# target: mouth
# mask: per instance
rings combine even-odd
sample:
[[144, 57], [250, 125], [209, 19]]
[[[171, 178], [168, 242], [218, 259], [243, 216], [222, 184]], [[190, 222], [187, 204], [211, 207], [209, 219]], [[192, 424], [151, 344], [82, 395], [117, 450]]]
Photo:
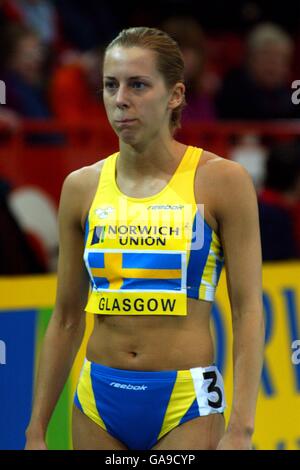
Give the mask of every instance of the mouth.
[[134, 122], [137, 120], [135, 119], [123, 119], [119, 120], [114, 121], [119, 124], [122, 124]]
[[121, 120], [116, 120], [115, 123], [116, 127], [120, 130], [135, 128], [133, 127], [137, 124], [137, 119], [123, 119]]

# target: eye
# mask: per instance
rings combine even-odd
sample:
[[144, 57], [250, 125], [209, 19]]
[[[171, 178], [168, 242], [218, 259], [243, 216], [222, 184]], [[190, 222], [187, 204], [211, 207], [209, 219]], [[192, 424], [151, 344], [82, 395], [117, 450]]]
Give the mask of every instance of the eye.
[[104, 82], [104, 88], [109, 91], [111, 91], [115, 90], [117, 86], [116, 82], [111, 80], [108, 80]]
[[131, 86], [135, 89], [139, 90], [143, 90], [147, 86], [144, 82], [136, 80], [137, 81], [133, 81]]

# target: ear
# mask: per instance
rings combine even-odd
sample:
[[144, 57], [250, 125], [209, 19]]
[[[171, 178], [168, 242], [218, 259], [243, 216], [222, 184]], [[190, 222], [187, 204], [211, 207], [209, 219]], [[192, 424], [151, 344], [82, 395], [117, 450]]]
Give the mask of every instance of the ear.
[[177, 108], [181, 104], [184, 99], [185, 93], [185, 86], [182, 82], [178, 82], [173, 88], [171, 92], [168, 105], [169, 109], [173, 110], [173, 109]]

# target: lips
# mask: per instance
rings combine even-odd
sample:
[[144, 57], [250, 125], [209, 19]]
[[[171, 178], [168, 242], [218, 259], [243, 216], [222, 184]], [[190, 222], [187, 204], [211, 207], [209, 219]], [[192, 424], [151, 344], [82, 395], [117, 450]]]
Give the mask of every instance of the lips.
[[124, 119], [120, 120], [116, 120], [117, 123], [123, 123], [121, 124], [125, 123], [129, 123], [137, 120], [135, 119]]
[[116, 120], [115, 123], [116, 127], [120, 130], [125, 129], [129, 129], [135, 126], [137, 121], [136, 119], [125, 119], [121, 120]]

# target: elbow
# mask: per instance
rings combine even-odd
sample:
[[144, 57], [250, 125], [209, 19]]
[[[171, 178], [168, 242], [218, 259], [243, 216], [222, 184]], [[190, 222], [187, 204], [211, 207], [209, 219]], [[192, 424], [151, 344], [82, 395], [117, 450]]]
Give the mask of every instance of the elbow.
[[240, 327], [250, 329], [250, 331], [256, 331], [256, 334], [265, 338], [265, 319], [262, 307], [256, 309], [250, 309], [244, 310], [242, 309], [237, 312], [232, 312], [233, 327], [234, 331]]
[[78, 332], [79, 329], [84, 331], [85, 327], [85, 314], [83, 311], [77, 312], [73, 310], [71, 311], [73, 312], [54, 310], [52, 317], [52, 320], [60, 330], [67, 332]]

